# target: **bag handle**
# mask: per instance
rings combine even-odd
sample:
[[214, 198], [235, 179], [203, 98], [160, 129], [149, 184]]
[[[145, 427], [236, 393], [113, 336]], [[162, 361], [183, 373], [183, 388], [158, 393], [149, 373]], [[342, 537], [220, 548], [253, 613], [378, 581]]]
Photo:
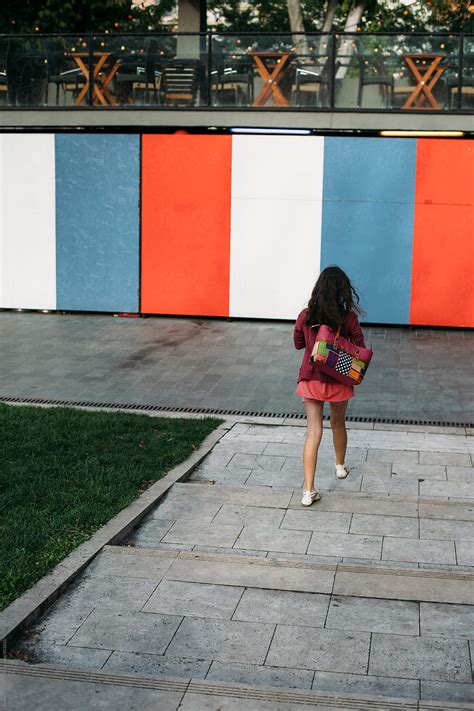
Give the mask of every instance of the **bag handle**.
[[[338, 327], [334, 341], [334, 345], [337, 349], [341, 332], [342, 324]], [[349, 335], [348, 340], [356, 347], [355, 356], [358, 360], [360, 356], [360, 352], [351, 335], [350, 337]]]
[[[334, 340], [334, 345], [337, 349], [338, 346], [339, 340], [341, 334], [342, 326], [342, 321], [336, 332], [336, 334]], [[352, 335], [348, 337], [348, 339], [356, 348], [355, 356], [358, 360], [360, 356], [360, 352], [357, 346], [357, 345], [354, 341]], [[313, 324], [310, 328], [315, 328], [320, 326], [321, 324], [317, 323], [319, 324]]]

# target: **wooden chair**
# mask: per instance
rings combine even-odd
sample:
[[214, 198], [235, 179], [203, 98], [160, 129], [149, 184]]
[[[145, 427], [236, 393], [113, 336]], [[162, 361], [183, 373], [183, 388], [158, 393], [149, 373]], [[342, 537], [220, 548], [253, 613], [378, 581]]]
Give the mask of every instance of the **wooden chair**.
[[[291, 90], [291, 104], [295, 106], [307, 104], [309, 98], [313, 97], [317, 107], [321, 107], [325, 105], [329, 105], [329, 100], [331, 77], [331, 63], [329, 57], [324, 57], [324, 64], [302, 64], [296, 68], [295, 77]], [[302, 102], [303, 96], [305, 100]]]
[[59, 104], [60, 89], [62, 89], [64, 97], [64, 103], [66, 103], [67, 92], [70, 92], [73, 96], [77, 96], [84, 85], [86, 80], [80, 68], [76, 65], [74, 61], [65, 56], [65, 48], [59, 44], [54, 43], [54, 41], [45, 41], [45, 48], [47, 67], [47, 81], [45, 103], [48, 104], [48, 99], [49, 87], [52, 83], [56, 88], [56, 105]]
[[463, 71], [461, 84], [461, 88], [459, 88], [459, 79], [456, 74], [447, 80], [446, 87], [448, 98], [448, 108], [453, 109], [459, 93], [461, 94], [461, 107], [465, 96], [472, 102], [474, 99], [474, 53], [469, 53], [464, 55], [463, 62]]
[[200, 60], [192, 59], [178, 59], [174, 60], [165, 60], [161, 62], [161, 76], [160, 95], [165, 105], [180, 106], [193, 106], [197, 104], [200, 97], [200, 93], [202, 89], [203, 71], [203, 67]]
[[140, 58], [131, 55], [122, 62], [122, 64], [114, 78], [116, 89], [117, 98], [119, 102], [135, 103], [139, 92], [145, 93], [145, 104], [150, 104], [150, 97], [153, 97], [153, 103], [159, 103], [159, 93], [161, 78], [161, 72], [157, 71], [156, 59], [157, 45], [157, 41], [153, 38], [146, 39], [145, 52], [145, 56]]
[[234, 105], [251, 105], [254, 98], [254, 78], [252, 64], [247, 58], [243, 59], [240, 58], [233, 61], [227, 61], [221, 60], [216, 62], [211, 79], [211, 88], [217, 103], [226, 103], [226, 97], [233, 93]]
[[393, 67], [391, 70], [385, 61], [381, 56], [372, 54], [367, 54], [363, 51], [360, 40], [356, 38], [356, 44], [359, 67], [359, 83], [357, 101], [358, 108], [362, 108], [364, 87], [369, 86], [378, 86], [382, 97], [382, 108], [387, 109], [395, 107], [397, 96], [405, 97], [411, 94], [413, 90], [413, 86], [409, 84], [397, 84], [395, 81]]

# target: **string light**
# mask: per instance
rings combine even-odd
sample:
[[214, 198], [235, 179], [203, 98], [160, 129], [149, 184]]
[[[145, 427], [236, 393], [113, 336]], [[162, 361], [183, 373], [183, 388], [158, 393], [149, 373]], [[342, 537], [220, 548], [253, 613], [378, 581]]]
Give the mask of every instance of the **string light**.
[[460, 131], [427, 131], [419, 130], [421, 131], [411, 130], [383, 130], [379, 132], [379, 136], [392, 137], [424, 137], [428, 136], [433, 137], [460, 137], [464, 136], [464, 132]]

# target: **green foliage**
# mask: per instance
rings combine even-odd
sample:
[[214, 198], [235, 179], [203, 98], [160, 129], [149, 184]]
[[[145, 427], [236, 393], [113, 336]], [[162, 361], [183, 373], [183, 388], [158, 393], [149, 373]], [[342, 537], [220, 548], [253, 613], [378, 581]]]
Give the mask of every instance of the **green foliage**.
[[[216, 15], [217, 19], [215, 29], [224, 29], [237, 32], [290, 32], [288, 12], [286, 0], [256, 0], [252, 2], [242, 4], [241, 9], [238, 2], [214, 0], [208, 0], [208, 9]], [[319, 0], [302, 0], [302, 9], [306, 31], [316, 30], [320, 25], [324, 10], [324, 3]]]
[[175, 7], [177, 0], [161, 0], [159, 5], [140, 10], [136, 8], [131, 9], [131, 0], [22, 0], [2, 0], [0, 4], [0, 33], [20, 32], [29, 33], [37, 31], [43, 33], [80, 33], [88, 31], [105, 31], [114, 32], [160, 30], [163, 16]]
[[[367, 0], [366, 7], [359, 26], [362, 31], [378, 32], [397, 31], [403, 32], [458, 31], [474, 32], [474, 13], [469, 13], [466, 1], [438, 0], [419, 0], [407, 7], [401, 3], [395, 2], [388, 5], [374, 0]], [[239, 9], [239, 3], [228, 0], [208, 0], [208, 8], [216, 15], [217, 19], [214, 29], [218, 29], [238, 32], [290, 32], [286, 0], [258, 0], [246, 3]], [[327, 3], [322, 0], [300, 0], [306, 32], [320, 31], [323, 21]], [[353, 0], [339, 0], [333, 27], [337, 31], [342, 31]]]
[[[164, 16], [175, 9], [177, 0], [161, 0], [157, 5], [141, 10], [137, 8], [131, 9], [131, 0], [21, 0], [1, 0], [0, 5], [0, 33], [20, 32], [71, 33], [90, 31], [104, 32], [157, 31], [163, 29], [162, 22]], [[469, 13], [467, 0], [418, 0], [408, 6], [395, 2], [389, 4], [371, 0], [367, 0], [365, 10], [360, 23], [360, 30], [373, 32], [396, 31], [404, 32], [425, 31], [474, 32], [474, 13]], [[208, 0], [208, 9], [218, 18], [211, 29], [235, 32], [290, 32], [287, 0], [256, 0], [244, 3], [233, 0]], [[327, 4], [326, 0], [300, 0], [306, 32], [318, 32], [322, 26]], [[339, 0], [333, 28], [340, 32], [343, 28], [353, 0]]]
[[222, 420], [213, 418], [177, 419], [118, 413], [89, 412], [71, 409], [53, 408], [14, 407], [0, 404], [0, 437], [2, 444], [2, 456], [0, 462], [0, 609], [10, 603], [146, 489], [173, 467], [187, 458]]
[[423, 0], [422, 4], [428, 8], [436, 28], [445, 29], [454, 32], [463, 31], [469, 33], [474, 33], [474, 13], [468, 11], [468, 0]]

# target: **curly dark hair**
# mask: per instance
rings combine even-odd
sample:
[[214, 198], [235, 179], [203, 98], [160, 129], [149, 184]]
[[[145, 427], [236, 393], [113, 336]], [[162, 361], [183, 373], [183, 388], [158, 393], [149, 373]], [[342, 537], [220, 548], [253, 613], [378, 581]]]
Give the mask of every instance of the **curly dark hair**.
[[359, 315], [364, 313], [359, 305], [360, 297], [343, 270], [333, 264], [322, 271], [313, 289], [308, 305], [308, 311], [305, 321], [306, 325], [325, 324], [336, 330], [340, 327], [346, 314], [351, 311]]

